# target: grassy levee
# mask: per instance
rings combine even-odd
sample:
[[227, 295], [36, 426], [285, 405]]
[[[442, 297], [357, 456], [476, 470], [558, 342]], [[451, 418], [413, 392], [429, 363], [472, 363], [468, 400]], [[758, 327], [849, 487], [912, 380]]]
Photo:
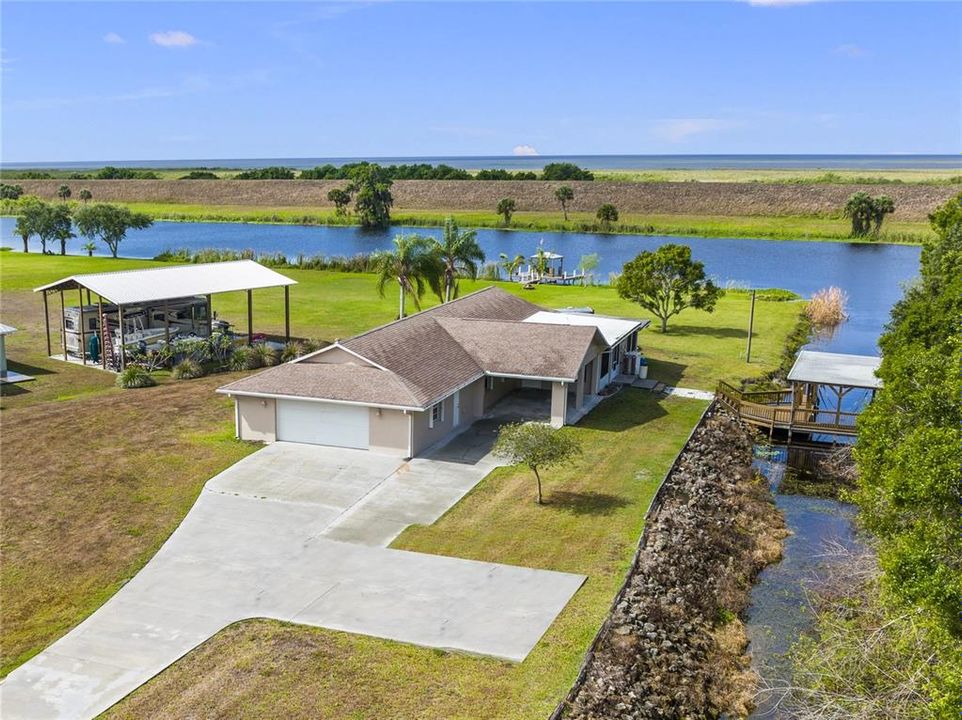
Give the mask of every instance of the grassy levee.
[[[788, 240], [864, 242], [919, 243], [931, 236], [930, 226], [926, 221], [903, 220], [887, 220], [878, 239], [852, 239], [850, 221], [843, 217], [807, 215], [736, 216], [722, 215], [621, 213], [619, 222], [612, 225], [610, 232], [624, 234], [667, 235]], [[123, 203], [158, 220], [208, 222], [275, 223], [313, 225], [351, 225], [356, 221], [350, 216], [338, 216], [331, 208], [297, 206], [265, 208], [257, 206], [160, 203]], [[524, 211], [515, 213], [510, 224], [505, 227], [502, 217], [493, 212], [398, 209], [392, 213], [392, 222], [399, 226], [441, 226], [447, 217], [454, 217], [462, 226], [522, 230], [600, 232], [595, 214], [588, 212], [569, 212], [567, 221], [562, 212]]]
[[[116, 716], [265, 716], [279, 708], [288, 717], [480, 717], [542, 717], [565, 690], [622, 577], [640, 532], [643, 513], [657, 482], [689, 432], [704, 403], [679, 399], [660, 400], [631, 390], [607, 402], [573, 431], [583, 440], [587, 454], [574, 466], [552, 474], [546, 485], [550, 504], [539, 510], [531, 500], [531, 477], [517, 469], [499, 469], [432, 527], [410, 529], [396, 542], [397, 547], [583, 572], [590, 578], [527, 661], [519, 665], [431, 651], [369, 638], [265, 622], [241, 624], [223, 632], [115, 709]], [[125, 391], [114, 388], [112, 375], [46, 358], [41, 299], [31, 289], [70, 274], [164, 265], [153, 261], [0, 253], [0, 293], [5, 321], [20, 329], [6, 339], [11, 368], [36, 376], [32, 382], [2, 388], [0, 514], [3, 560], [0, 566], [0, 644], [5, 674], [85, 618], [140, 568], [178, 524], [207, 479], [256, 448], [233, 439], [231, 404], [212, 391], [235, 373], [179, 382], [163, 376], [157, 388]], [[651, 361], [650, 376], [684, 386], [711, 388], [716, 380], [758, 375], [774, 368], [801, 308], [798, 302], [758, 301], [751, 366], [743, 361], [749, 301], [745, 293], [729, 292], [712, 314], [688, 310], [675, 319], [668, 334], [646, 329], [640, 341]], [[291, 292], [293, 334], [331, 341], [393, 319], [395, 296], [378, 297], [371, 275], [284, 269], [299, 283]], [[605, 287], [541, 287], [529, 292], [506, 282], [502, 286], [544, 306], [592, 305], [598, 312], [642, 317], [646, 314]], [[283, 294], [279, 288], [254, 291], [254, 330], [280, 334], [283, 326]], [[222, 318], [246, 325], [245, 294], [215, 295], [214, 308]], [[54, 352], [58, 345], [56, 299], [51, 304]], [[489, 284], [465, 282], [463, 292]]]

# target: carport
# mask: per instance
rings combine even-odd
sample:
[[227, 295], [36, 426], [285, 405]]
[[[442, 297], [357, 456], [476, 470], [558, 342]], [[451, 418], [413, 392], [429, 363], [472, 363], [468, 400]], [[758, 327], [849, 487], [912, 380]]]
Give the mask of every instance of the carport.
[[[212, 334], [211, 296], [215, 294], [240, 291], [247, 291], [247, 343], [251, 343], [253, 335], [253, 290], [282, 287], [284, 293], [285, 339], [290, 342], [290, 287], [295, 281], [252, 260], [235, 261], [88, 274], [70, 276], [36, 289], [43, 297], [47, 354], [53, 358], [49, 314], [49, 295], [59, 293], [61, 345], [63, 359], [69, 362], [66, 293], [76, 290], [79, 303], [79, 321], [76, 329], [70, 328], [80, 349], [78, 357], [81, 364], [88, 365], [88, 355], [99, 354], [100, 365], [107, 370], [109, 356], [114, 357], [114, 344], [119, 349], [113, 363], [122, 370], [126, 365], [127, 346], [135, 339], [153, 330], [153, 337], [169, 342], [171, 334], [170, 307], [174, 302], [204, 298], [206, 311], [191, 317], [192, 325], [208, 337]], [[99, 340], [99, 353], [92, 353], [98, 344], [88, 345], [88, 340], [95, 332]], [[143, 312], [145, 307], [155, 308], [156, 313]], [[113, 326], [113, 338], [106, 342]]]

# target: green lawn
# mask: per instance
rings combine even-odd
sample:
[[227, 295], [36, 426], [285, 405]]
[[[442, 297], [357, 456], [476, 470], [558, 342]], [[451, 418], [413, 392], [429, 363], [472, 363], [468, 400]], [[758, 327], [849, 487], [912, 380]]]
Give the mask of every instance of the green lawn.
[[409, 528], [392, 546], [415, 551], [579, 573], [589, 577], [526, 660], [521, 665], [427, 649], [387, 641], [266, 621], [245, 622], [224, 631], [144, 686], [106, 715], [111, 718], [211, 717], [258, 718], [282, 713], [285, 718], [546, 718], [574, 680], [587, 647], [600, 626], [628, 568], [643, 525], [644, 514], [659, 483], [707, 403], [680, 399], [659, 400], [644, 391], [627, 390], [608, 400], [577, 426], [564, 429], [580, 440], [586, 452], [577, 463], [546, 475], [544, 507], [534, 503], [534, 480], [529, 470], [498, 468], [434, 525]]
[[[751, 365], [744, 363], [750, 303], [748, 293], [729, 290], [711, 314], [689, 309], [672, 320], [667, 335], [656, 329], [657, 323], [642, 333], [639, 342], [651, 361], [650, 375], [673, 385], [712, 389], [718, 379], [734, 381], [763, 374], [777, 367], [785, 340], [801, 311], [800, 302], [757, 301]], [[299, 282], [291, 291], [291, 331], [297, 337], [311, 337], [326, 341], [344, 338], [394, 319], [396, 310], [394, 292], [381, 299], [375, 291], [373, 278], [367, 274], [285, 269], [281, 271]], [[23, 291], [71, 274], [163, 265], [152, 261], [30, 255], [3, 253], [0, 257], [0, 278], [10, 306], [39, 311], [41, 298]], [[526, 292], [516, 283], [496, 283], [507, 290], [545, 307], [591, 306], [599, 313], [645, 318], [650, 316], [640, 307], [622, 299], [610, 287], [564, 287], [542, 286]], [[254, 331], [278, 334], [283, 333], [283, 293], [279, 288], [254, 291]], [[243, 292], [214, 296], [214, 310], [224, 318], [246, 327], [246, 297]], [[40, 341], [35, 334], [43, 331], [40, 319], [30, 333], [17, 333], [9, 339], [9, 356], [16, 362], [20, 347], [35, 355]], [[68, 371], [73, 377], [69, 394], [80, 393], [109, 381], [108, 377], [78, 368]], [[495, 283], [488, 281], [462, 282], [462, 293]], [[62, 363], [41, 359], [42, 366], [63, 370]], [[5, 313], [5, 321], [17, 325], [16, 314]], [[425, 296], [424, 307], [438, 302], [435, 298]], [[18, 403], [15, 398], [4, 399], [5, 405]], [[60, 342], [54, 331], [54, 348]], [[37, 391], [47, 383], [37, 383]]]
[[[842, 217], [810, 216], [743, 216], [676, 214], [645, 215], [633, 213], [622, 213], [619, 222], [612, 227], [613, 232], [635, 234], [749, 238], [766, 238], [782, 240], [820, 240], [852, 242], [850, 222]], [[266, 208], [260, 206], [157, 203], [125, 203], [133, 209], [164, 220], [316, 224], [351, 224], [351, 218], [336, 216], [332, 208], [303, 206]], [[453, 216], [465, 227], [503, 227], [502, 218], [493, 212], [434, 210], [413, 210], [397, 208], [392, 212], [392, 220], [396, 225], [432, 226], [441, 225], [446, 217]], [[516, 212], [509, 229], [530, 230], [577, 231], [598, 224], [593, 212], [570, 212], [567, 222], [561, 212]], [[932, 235], [927, 221], [906, 221], [890, 220], [885, 223], [880, 239], [876, 241], [860, 240], [856, 242], [878, 242], [917, 243]]]
[[[551, 475], [546, 484], [549, 504], [541, 509], [532, 502], [532, 479], [517, 469], [499, 469], [433, 526], [408, 529], [394, 545], [408, 549], [586, 573], [590, 578], [526, 662], [519, 665], [431, 651], [375, 639], [266, 622], [243, 623], [220, 634], [115, 710], [119, 717], [221, 716], [260, 717], [281, 709], [289, 717], [544, 717], [574, 677], [587, 644], [602, 620], [632, 555], [650, 496], [705, 404], [628, 390], [610, 400], [571, 431], [583, 441], [587, 454], [575, 465]], [[7, 340], [12, 367], [37, 375], [35, 382], [3, 387], [2, 546], [0, 632], [4, 673], [20, 664], [83, 619], [136, 572], [177, 525], [207, 479], [254, 448], [232, 438], [230, 406], [212, 390], [236, 374], [179, 383], [163, 377], [160, 387], [134, 392], [115, 389], [112, 375], [46, 358], [40, 297], [31, 289], [70, 274], [160, 266], [158, 262], [0, 253], [0, 293], [5, 321], [21, 329]], [[784, 343], [800, 312], [800, 302], [758, 302], [752, 365], [743, 361], [749, 297], [743, 293], [728, 293], [712, 315], [689, 310], [676, 319], [668, 335], [646, 329], [640, 343], [651, 359], [651, 376], [686, 386], [711, 388], [716, 379], [758, 375], [776, 366]], [[371, 275], [283, 270], [300, 283], [292, 289], [292, 331], [298, 336], [334, 340], [393, 319], [395, 297], [378, 298]], [[640, 317], [645, 314], [605, 287], [522, 290], [516, 283], [502, 286], [544, 306], [593, 305], [598, 312]], [[255, 292], [255, 330], [279, 333], [283, 326], [283, 292], [275, 289]], [[222, 317], [245, 325], [244, 293], [216, 296], [214, 307]], [[489, 283], [465, 283], [465, 293]]]

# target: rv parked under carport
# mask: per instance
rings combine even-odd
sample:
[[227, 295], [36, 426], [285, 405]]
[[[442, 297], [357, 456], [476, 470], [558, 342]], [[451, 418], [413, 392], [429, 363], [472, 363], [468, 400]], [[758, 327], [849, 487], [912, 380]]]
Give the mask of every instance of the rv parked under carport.
[[[285, 339], [290, 341], [290, 311], [289, 288], [295, 281], [252, 260], [236, 261], [143, 269], [71, 276], [35, 289], [43, 295], [45, 329], [48, 355], [54, 358], [51, 342], [48, 294], [59, 293], [61, 345], [63, 360], [70, 361], [70, 349], [75, 349], [74, 356], [86, 365], [89, 357], [88, 338], [96, 332], [99, 340], [100, 362], [103, 369], [108, 369], [108, 358], [119, 369], [126, 367], [127, 346], [139, 340], [168, 341], [181, 323], [193, 334], [208, 337], [212, 334], [211, 295], [227, 292], [247, 291], [247, 340], [249, 345], [253, 336], [253, 313], [252, 290], [283, 286], [285, 303]], [[79, 305], [67, 308], [65, 292], [77, 290]], [[182, 318], [177, 314], [182, 308], [190, 312]], [[92, 293], [98, 300], [92, 303]]]

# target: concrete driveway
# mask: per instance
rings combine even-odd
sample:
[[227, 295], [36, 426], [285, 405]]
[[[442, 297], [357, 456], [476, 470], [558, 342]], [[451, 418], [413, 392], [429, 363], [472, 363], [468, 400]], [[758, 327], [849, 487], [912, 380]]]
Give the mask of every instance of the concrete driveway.
[[43, 652], [10, 674], [0, 687], [0, 713], [4, 719], [93, 718], [225, 626], [245, 618], [266, 617], [375, 636], [426, 646], [489, 655], [514, 661], [523, 660], [581, 584], [583, 576], [392, 550], [385, 547], [408, 523], [431, 523], [473, 487], [496, 464], [487, 453], [491, 440], [481, 424], [427, 458], [408, 462], [370, 452], [281, 443], [264, 448], [209, 481], [185, 520], [146, 567], [87, 620]]

